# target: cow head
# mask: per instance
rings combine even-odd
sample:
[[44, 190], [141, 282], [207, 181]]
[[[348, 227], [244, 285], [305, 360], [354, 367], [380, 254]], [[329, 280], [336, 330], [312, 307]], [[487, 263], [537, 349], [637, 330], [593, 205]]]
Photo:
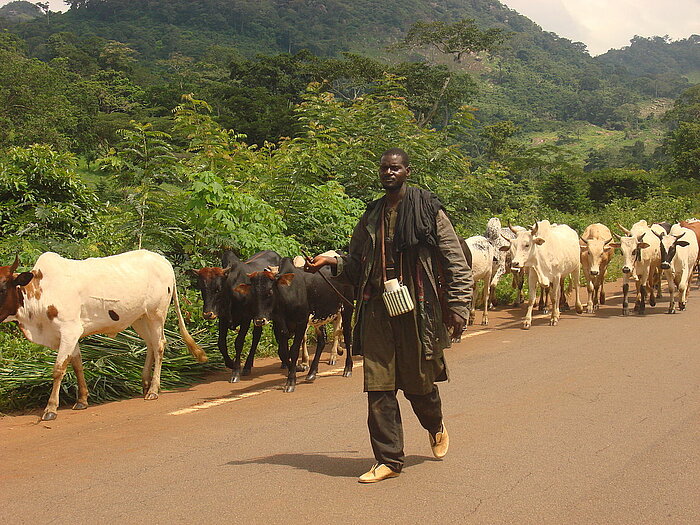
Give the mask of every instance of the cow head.
[[623, 274], [630, 274], [635, 277], [635, 263], [641, 259], [641, 250], [647, 248], [651, 245], [644, 240], [645, 234], [635, 236], [631, 235], [619, 236], [619, 243], [610, 243], [609, 246], [615, 247], [619, 247], [621, 251], [623, 259], [623, 263], [622, 270]]
[[230, 270], [230, 267], [225, 268], [215, 267], [206, 267], [199, 270], [192, 270], [197, 279], [197, 286], [201, 293], [203, 302], [203, 317], [211, 321], [221, 315], [224, 305], [225, 288]]
[[603, 262], [609, 260], [615, 250], [612, 244], [613, 238], [605, 240], [595, 238], [589, 239], [580, 238], [582, 261], [589, 270], [591, 276], [597, 276], [601, 271], [601, 266]]
[[9, 317], [15, 315], [22, 302], [22, 297], [18, 287], [28, 285], [34, 277], [33, 272], [23, 272], [17, 275], [15, 271], [19, 265], [19, 259], [16, 255], [13, 265], [0, 267], [0, 321], [3, 321]]
[[666, 235], [653, 232], [660, 239], [661, 265], [661, 269], [665, 270], [670, 268], [677, 251], [677, 246], [685, 247], [690, 244], [688, 241], [680, 239], [688, 232], [684, 232], [680, 235], [670, 234]]
[[271, 322], [277, 301], [281, 289], [288, 288], [294, 280], [295, 274], [291, 272], [285, 272], [283, 273], [266, 270], [247, 274], [251, 284], [242, 284], [237, 287], [239, 293], [250, 295], [252, 303], [253, 321], [256, 326], [263, 326]]
[[[524, 266], [533, 266], [536, 260], [536, 254], [537, 248], [545, 243], [545, 239], [537, 235], [538, 227], [537, 222], [531, 230], [517, 231], [515, 238], [510, 241], [509, 249], [512, 255], [511, 269], [517, 271], [521, 270]], [[541, 283], [546, 287], [550, 283]]]

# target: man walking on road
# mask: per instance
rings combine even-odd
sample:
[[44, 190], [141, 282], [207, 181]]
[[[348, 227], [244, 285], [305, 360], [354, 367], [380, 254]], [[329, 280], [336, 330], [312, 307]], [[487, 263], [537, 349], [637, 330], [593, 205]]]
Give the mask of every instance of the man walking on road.
[[318, 256], [307, 263], [306, 270], [312, 273], [329, 264], [336, 275], [344, 275], [358, 289], [356, 322], [353, 332], [352, 353], [364, 356], [364, 389], [368, 394], [368, 427], [376, 464], [357, 480], [362, 483], [371, 483], [398, 476], [404, 464], [403, 431], [396, 391], [402, 390], [423, 427], [428, 431], [430, 444], [435, 457], [442, 458], [447, 453], [449, 438], [443, 419], [440, 395], [436, 382], [447, 380], [447, 370], [443, 350], [450, 346], [450, 328], [453, 341], [457, 341], [465, 325], [472, 296], [472, 277], [457, 236], [439, 200], [431, 192], [405, 185], [411, 171], [408, 155], [398, 147], [384, 152], [380, 160], [379, 177], [386, 195], [370, 203], [354, 230], [348, 254], [340, 257]]

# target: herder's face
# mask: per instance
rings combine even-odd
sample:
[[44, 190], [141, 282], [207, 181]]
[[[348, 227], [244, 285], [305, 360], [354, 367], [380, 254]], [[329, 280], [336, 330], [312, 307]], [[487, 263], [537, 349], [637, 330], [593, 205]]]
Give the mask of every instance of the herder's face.
[[395, 191], [401, 189], [410, 174], [410, 167], [404, 165], [403, 161], [400, 155], [394, 154], [383, 156], [380, 161], [379, 173], [380, 181], [384, 189], [388, 191]]

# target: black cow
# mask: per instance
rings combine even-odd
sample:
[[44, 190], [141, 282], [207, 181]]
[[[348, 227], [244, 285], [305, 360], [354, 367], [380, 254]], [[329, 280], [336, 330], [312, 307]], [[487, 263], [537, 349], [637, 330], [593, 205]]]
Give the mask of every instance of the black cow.
[[[230, 382], [239, 382], [241, 376], [249, 375], [253, 366], [253, 362], [262, 331], [262, 327], [254, 326], [251, 348], [241, 373], [240, 357], [242, 349], [253, 318], [253, 305], [250, 296], [236, 291], [237, 285], [250, 283], [247, 274], [260, 271], [271, 266], [279, 266], [281, 257], [274, 251], [261, 251], [245, 261], [241, 261], [230, 249], [222, 254], [222, 267], [206, 267], [195, 271], [203, 300], [203, 318], [212, 320], [218, 318], [219, 322], [218, 347], [224, 359], [225, 365], [233, 371]], [[235, 342], [235, 361], [230, 358], [227, 345], [228, 330], [239, 329]]]
[[[320, 320], [336, 315], [342, 303], [343, 333], [347, 350], [343, 377], [350, 377], [352, 373], [352, 361], [351, 348], [353, 308], [342, 300], [336, 290], [352, 304], [354, 292], [353, 287], [342, 280], [330, 276], [330, 269], [323, 269], [323, 273], [309, 274], [294, 266], [291, 259], [283, 258], [278, 272], [262, 271], [249, 274], [250, 285], [244, 284], [238, 285], [238, 292], [250, 294], [253, 303], [254, 321], [256, 327], [260, 327], [272, 321], [280, 359], [287, 363], [288, 375], [283, 391], [290, 392], [295, 391], [297, 364], [300, 349], [310, 317]], [[320, 331], [315, 354], [306, 378], [307, 381], [314, 381], [317, 375], [319, 362], [326, 340], [324, 331]], [[332, 282], [335, 290], [324, 280], [324, 276]], [[293, 344], [289, 348], [289, 337], [293, 337]]]

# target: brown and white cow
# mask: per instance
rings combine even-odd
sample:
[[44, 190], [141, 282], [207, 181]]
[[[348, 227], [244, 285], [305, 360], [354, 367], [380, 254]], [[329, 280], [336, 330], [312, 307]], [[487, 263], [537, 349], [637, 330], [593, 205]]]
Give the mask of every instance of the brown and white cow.
[[690, 284], [693, 269], [697, 261], [699, 250], [697, 238], [692, 230], [675, 224], [667, 235], [656, 234], [660, 241], [661, 263], [660, 267], [667, 279], [669, 289], [670, 301], [668, 313], [675, 313], [675, 294], [677, 289], [678, 295], [679, 310], [684, 310], [687, 302], [687, 294]]
[[142, 375], [142, 382], [145, 399], [158, 399], [161, 367], [165, 343], [164, 325], [170, 303], [174, 300], [181, 335], [189, 350], [198, 361], [205, 362], [208, 358], [187, 331], [179, 306], [175, 276], [172, 266], [163, 256], [144, 250], [138, 250], [109, 257], [71, 260], [50, 252], [41, 255], [30, 272], [15, 273], [19, 263], [18, 259], [10, 266], [0, 267], [0, 322], [17, 321], [21, 330], [30, 341], [46, 346], [58, 352], [53, 371], [53, 388], [42, 418], [49, 421], [56, 418], [61, 383], [69, 363], [73, 366], [78, 383], [78, 399], [72, 409], [86, 409], [88, 393], [78, 342], [81, 337], [99, 333], [113, 336], [131, 325], [147, 344], [147, 355]]
[[603, 289], [607, 267], [614, 253], [614, 246], [611, 245], [613, 238], [610, 228], [600, 223], [595, 223], [586, 227], [581, 237], [581, 251], [580, 258], [587, 284], [588, 293], [587, 312], [591, 313], [598, 308], [600, 304], [605, 304], [605, 293]]

